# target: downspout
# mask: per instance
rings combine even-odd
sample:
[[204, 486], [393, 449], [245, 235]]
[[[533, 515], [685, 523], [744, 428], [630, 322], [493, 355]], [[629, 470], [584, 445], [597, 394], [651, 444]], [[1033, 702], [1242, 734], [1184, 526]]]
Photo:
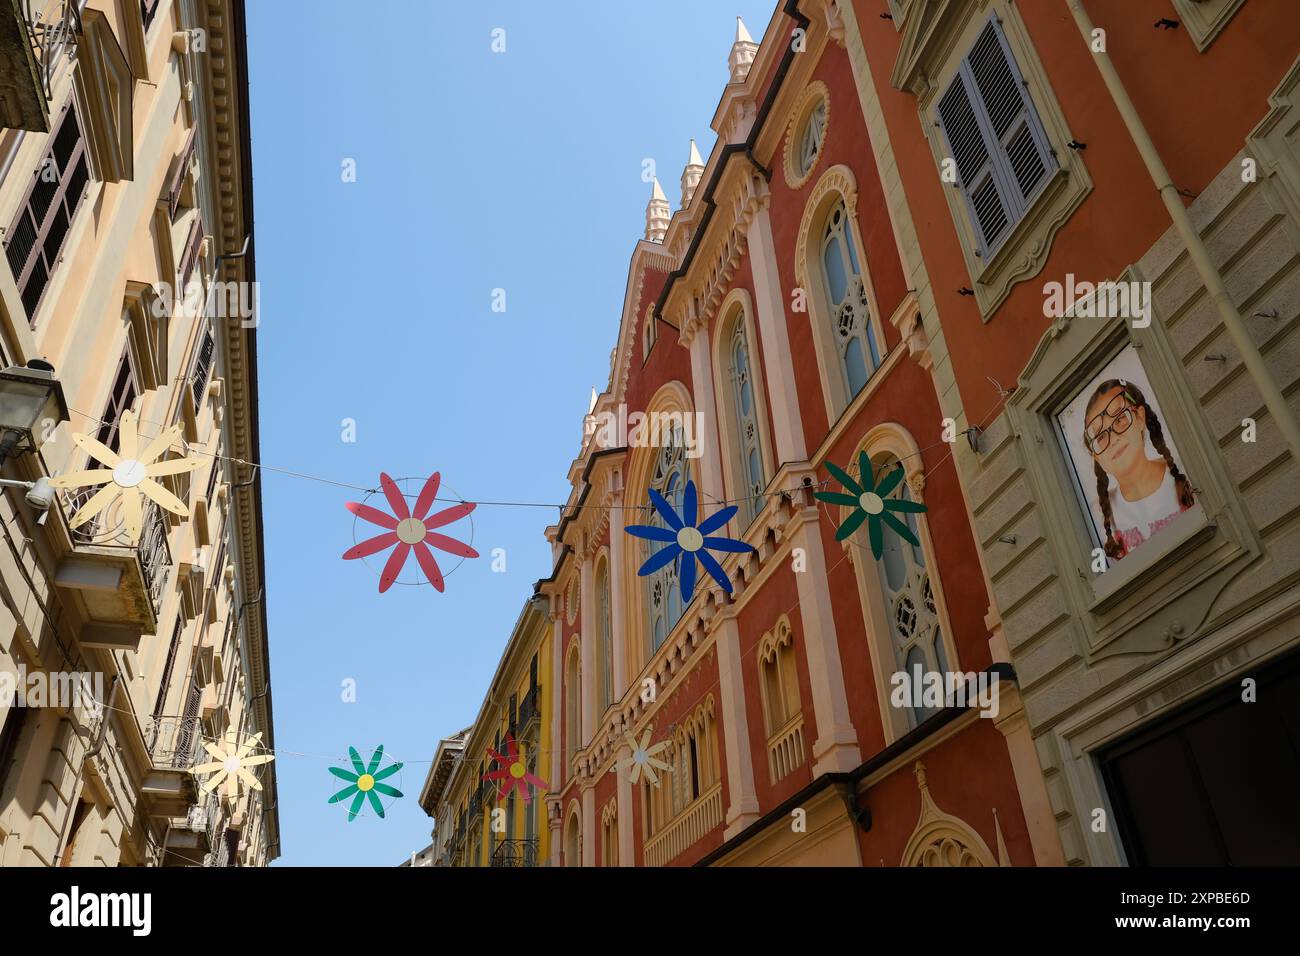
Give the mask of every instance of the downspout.
[[1261, 393], [1269, 414], [1277, 423], [1294, 459], [1300, 463], [1300, 428], [1281, 390], [1272, 376], [1240, 313], [1229, 297], [1222, 279], [1188, 213], [1154, 143], [1150, 137], [1108, 54], [1092, 50], [1093, 25], [1080, 0], [1066, 0], [1085, 42], [1137, 149], [1140, 154], [1200, 277], [1256, 386]]
[[[95, 743], [83, 756], [80, 766], [74, 779], [73, 787], [71, 792], [79, 797], [81, 790], [81, 784], [87, 764], [101, 751], [106, 738], [110, 715], [120, 684], [118, 675], [114, 674], [110, 688], [103, 705], [103, 715]], [[67, 848], [71, 833], [72, 824], [75, 819], [78, 799], [70, 800], [59, 848], [54, 858], [52, 866], [57, 868]]]

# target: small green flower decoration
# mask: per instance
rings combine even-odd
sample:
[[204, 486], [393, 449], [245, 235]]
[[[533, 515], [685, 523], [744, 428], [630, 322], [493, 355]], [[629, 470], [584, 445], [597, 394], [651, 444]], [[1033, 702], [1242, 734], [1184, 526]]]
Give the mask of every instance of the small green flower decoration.
[[369, 765], [364, 764], [355, 748], [349, 746], [349, 753], [355, 773], [342, 768], [329, 767], [330, 773], [349, 782], [349, 786], [333, 795], [328, 802], [332, 804], [354, 796], [348, 815], [349, 822], [356, 818], [364, 802], [368, 799], [372, 808], [381, 819], [385, 817], [385, 810], [377, 794], [382, 794], [394, 798], [402, 798], [402, 792], [380, 781], [401, 770], [403, 764], [399, 762], [393, 763], [382, 770], [378, 770], [385, 750], [381, 744], [373, 753]]
[[881, 559], [883, 551], [882, 521], [905, 540], [919, 547], [921, 542], [904, 521], [900, 520], [889, 512], [924, 513], [926, 506], [909, 500], [886, 497], [898, 487], [904, 476], [904, 471], [900, 463], [876, 485], [870, 460], [864, 451], [859, 453], [860, 485], [846, 472], [829, 461], [825, 467], [851, 494], [831, 492], [815, 492], [813, 497], [826, 502], [850, 507], [854, 509], [836, 531], [835, 539], [842, 542], [856, 531], [867, 520], [872, 553], [877, 560]]

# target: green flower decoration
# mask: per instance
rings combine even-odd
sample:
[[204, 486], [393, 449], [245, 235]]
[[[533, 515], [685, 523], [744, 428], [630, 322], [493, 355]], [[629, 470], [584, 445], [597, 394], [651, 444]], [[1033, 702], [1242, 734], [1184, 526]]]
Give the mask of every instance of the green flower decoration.
[[924, 513], [926, 506], [909, 500], [886, 497], [898, 487], [904, 476], [904, 471], [900, 463], [876, 485], [870, 460], [865, 451], [859, 453], [860, 485], [846, 472], [829, 461], [825, 467], [851, 494], [832, 492], [815, 492], [813, 497], [826, 502], [854, 508], [837, 530], [835, 537], [837, 541], [842, 541], [854, 533], [866, 520], [873, 556], [880, 561], [883, 551], [883, 538], [882, 523], [887, 525], [903, 539], [918, 547], [921, 543], [906, 522], [898, 519], [890, 512]]
[[385, 811], [378, 795], [382, 794], [394, 798], [401, 798], [403, 793], [392, 786], [379, 782], [401, 770], [403, 764], [399, 762], [390, 764], [382, 770], [378, 770], [385, 750], [381, 744], [373, 753], [369, 765], [364, 764], [355, 748], [349, 746], [349, 753], [355, 773], [342, 768], [329, 767], [330, 773], [349, 782], [349, 786], [333, 795], [328, 802], [336, 803], [353, 796], [353, 801], [349, 808], [348, 821], [355, 819], [367, 798], [372, 808], [381, 819], [385, 817]]

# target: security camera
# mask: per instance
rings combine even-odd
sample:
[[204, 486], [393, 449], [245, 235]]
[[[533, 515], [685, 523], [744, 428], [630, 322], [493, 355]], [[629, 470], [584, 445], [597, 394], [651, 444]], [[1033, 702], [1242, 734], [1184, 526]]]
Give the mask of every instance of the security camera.
[[44, 512], [48, 511], [53, 501], [54, 491], [47, 477], [41, 477], [35, 481], [26, 493], [25, 498], [29, 505], [39, 511]]

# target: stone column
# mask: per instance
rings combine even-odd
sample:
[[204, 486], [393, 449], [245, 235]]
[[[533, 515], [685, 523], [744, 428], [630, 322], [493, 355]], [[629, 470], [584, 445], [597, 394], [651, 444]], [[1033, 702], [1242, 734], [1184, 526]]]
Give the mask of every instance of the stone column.
[[809, 675], [818, 735], [812, 749], [814, 776], [829, 772], [849, 772], [862, 763], [857, 738], [850, 716], [827, 578], [827, 567], [815, 508], [808, 507], [791, 519], [791, 526], [797, 526], [792, 535], [792, 547], [803, 549], [807, 570], [795, 574], [800, 603], [802, 635]]
[[626, 516], [621, 509], [624, 499], [621, 487], [611, 495], [611, 506], [609, 562], [610, 609], [612, 656], [613, 701], [621, 700], [627, 688], [629, 678], [627, 636], [624, 614], [624, 586], [626, 534], [622, 529], [623, 525], [636, 522], [623, 521]]
[[598, 610], [596, 605], [593, 561], [591, 555], [583, 555], [580, 565], [580, 622], [581, 626], [580, 643], [581, 672], [580, 676], [581, 696], [580, 720], [581, 730], [579, 746], [586, 746], [594, 735], [597, 716], [595, 696], [596, 678], [596, 643], [598, 639]]
[[[629, 867], [635, 865], [634, 851], [633, 810], [633, 786], [631, 780], [631, 769], [627, 768], [617, 770], [617, 810], [618, 858], [620, 866]], [[620, 764], [632, 756], [631, 748], [625, 742], [617, 749], [616, 760]]]
[[730, 838], [758, 819], [760, 811], [755, 789], [754, 771], [741, 663], [738, 624], [734, 614], [728, 614], [719, 624], [716, 636], [725, 756], [728, 780], [728, 801], [724, 839]]
[[762, 359], [773, 426], [778, 470], [783, 463], [806, 461], [807, 452], [795, 382], [786, 318], [785, 301], [780, 287], [776, 254], [767, 207], [767, 195], [753, 199], [757, 206], [748, 225], [747, 242], [754, 285], [754, 304], [763, 348]]
[[596, 845], [595, 831], [596, 825], [596, 819], [595, 792], [593, 784], [582, 791], [582, 839], [581, 858], [583, 867], [594, 867], [596, 863], [595, 855]]
[[701, 504], [725, 499], [721, 457], [719, 448], [718, 413], [714, 390], [708, 329], [699, 323], [693, 321], [691, 329], [682, 336], [690, 351], [693, 394], [696, 412], [701, 425], [696, 434], [699, 471], [701, 484]]

